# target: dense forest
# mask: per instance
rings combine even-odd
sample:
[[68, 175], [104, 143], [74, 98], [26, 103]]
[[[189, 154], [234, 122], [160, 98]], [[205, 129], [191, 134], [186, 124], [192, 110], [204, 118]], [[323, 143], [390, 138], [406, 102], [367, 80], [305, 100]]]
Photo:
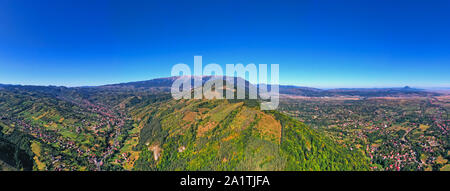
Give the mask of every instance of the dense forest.
[[225, 100], [204, 100], [200, 101], [188, 100], [171, 101], [166, 105], [172, 105], [155, 110], [151, 108], [140, 110], [134, 115], [141, 120], [140, 126], [142, 127], [139, 139], [132, 152], [138, 152], [139, 156], [134, 165], [134, 170], [368, 170], [368, 160], [360, 151], [354, 151], [336, 144], [332, 140], [301, 123], [279, 112], [263, 112], [255, 108], [247, 106], [244, 102], [229, 103]]

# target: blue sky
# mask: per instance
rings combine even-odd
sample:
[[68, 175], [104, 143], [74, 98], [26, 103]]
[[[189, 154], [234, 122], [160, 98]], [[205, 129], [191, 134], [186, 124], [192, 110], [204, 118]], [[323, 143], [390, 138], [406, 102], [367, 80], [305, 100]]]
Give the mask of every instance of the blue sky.
[[0, 84], [62, 85], [69, 86], [96, 85], [142, 80], [170, 76], [171, 67], [179, 62], [193, 65], [193, 55], [202, 55], [204, 64], [213, 62], [222, 65], [239, 63], [280, 64], [280, 83], [319, 87], [387, 87], [408, 85], [418, 87], [450, 87], [450, 1], [424, 0], [349, 0], [247, 1], [149, 1], [109, 1], [59, 0], [47, 1], [1, 0], [0, 5]]

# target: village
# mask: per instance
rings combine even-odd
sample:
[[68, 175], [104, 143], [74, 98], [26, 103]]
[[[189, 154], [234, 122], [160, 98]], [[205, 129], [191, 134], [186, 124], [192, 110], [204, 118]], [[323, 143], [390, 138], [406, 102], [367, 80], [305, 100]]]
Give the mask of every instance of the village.
[[[103, 105], [98, 104], [94, 104], [86, 100], [77, 100], [61, 97], [60, 99], [71, 103], [80, 109], [75, 111], [80, 115], [89, 117], [77, 119], [80, 120], [74, 125], [69, 125], [64, 122], [64, 118], [57, 120], [40, 120], [49, 116], [42, 115], [38, 117], [32, 116], [25, 116], [21, 118], [4, 113], [2, 117], [2, 123], [9, 125], [22, 132], [32, 136], [41, 143], [41, 152], [39, 160], [45, 164], [45, 169], [40, 170], [53, 170], [57, 171], [66, 170], [102, 170], [102, 167], [110, 157], [120, 149], [122, 143], [119, 140], [126, 124], [126, 118], [122, 111], [115, 111]], [[75, 164], [73, 158], [77, 159]]]
[[439, 170], [448, 168], [449, 146], [448, 138], [450, 121], [448, 114], [448, 100], [439, 100], [435, 98], [421, 99], [400, 99], [396, 100], [380, 98], [376, 99], [343, 101], [319, 99], [314, 100], [286, 99], [281, 101], [281, 110], [321, 131], [324, 131], [351, 150], [358, 149], [370, 159], [372, 164], [371, 169], [376, 170], [398, 171], [407, 170]]

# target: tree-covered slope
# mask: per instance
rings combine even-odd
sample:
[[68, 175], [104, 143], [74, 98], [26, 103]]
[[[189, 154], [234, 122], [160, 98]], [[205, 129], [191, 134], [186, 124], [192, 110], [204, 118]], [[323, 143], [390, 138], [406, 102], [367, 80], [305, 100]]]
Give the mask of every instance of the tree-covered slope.
[[361, 152], [342, 147], [324, 135], [319, 133], [300, 122], [278, 112], [263, 112], [248, 102], [230, 102], [226, 100], [171, 100], [158, 106], [148, 107], [139, 104], [131, 109], [134, 118], [139, 125], [136, 125], [136, 139], [131, 149], [125, 150], [125, 157], [118, 157], [129, 169], [140, 170], [368, 170], [368, 162]]

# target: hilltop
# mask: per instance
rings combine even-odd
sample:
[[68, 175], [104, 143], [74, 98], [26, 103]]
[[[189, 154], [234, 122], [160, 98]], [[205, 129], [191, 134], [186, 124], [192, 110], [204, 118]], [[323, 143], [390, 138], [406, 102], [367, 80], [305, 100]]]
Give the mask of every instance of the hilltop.
[[135, 162], [125, 163], [137, 170], [368, 170], [368, 164], [361, 152], [355, 152], [336, 144], [328, 137], [285, 115], [278, 112], [264, 112], [244, 101], [230, 102], [226, 100], [170, 100], [158, 107], [151, 107], [144, 104], [137, 104], [130, 109], [134, 119], [139, 122], [138, 126], [139, 132], [135, 135], [138, 139], [134, 144], [129, 157], [133, 158], [133, 154], [140, 156]]

